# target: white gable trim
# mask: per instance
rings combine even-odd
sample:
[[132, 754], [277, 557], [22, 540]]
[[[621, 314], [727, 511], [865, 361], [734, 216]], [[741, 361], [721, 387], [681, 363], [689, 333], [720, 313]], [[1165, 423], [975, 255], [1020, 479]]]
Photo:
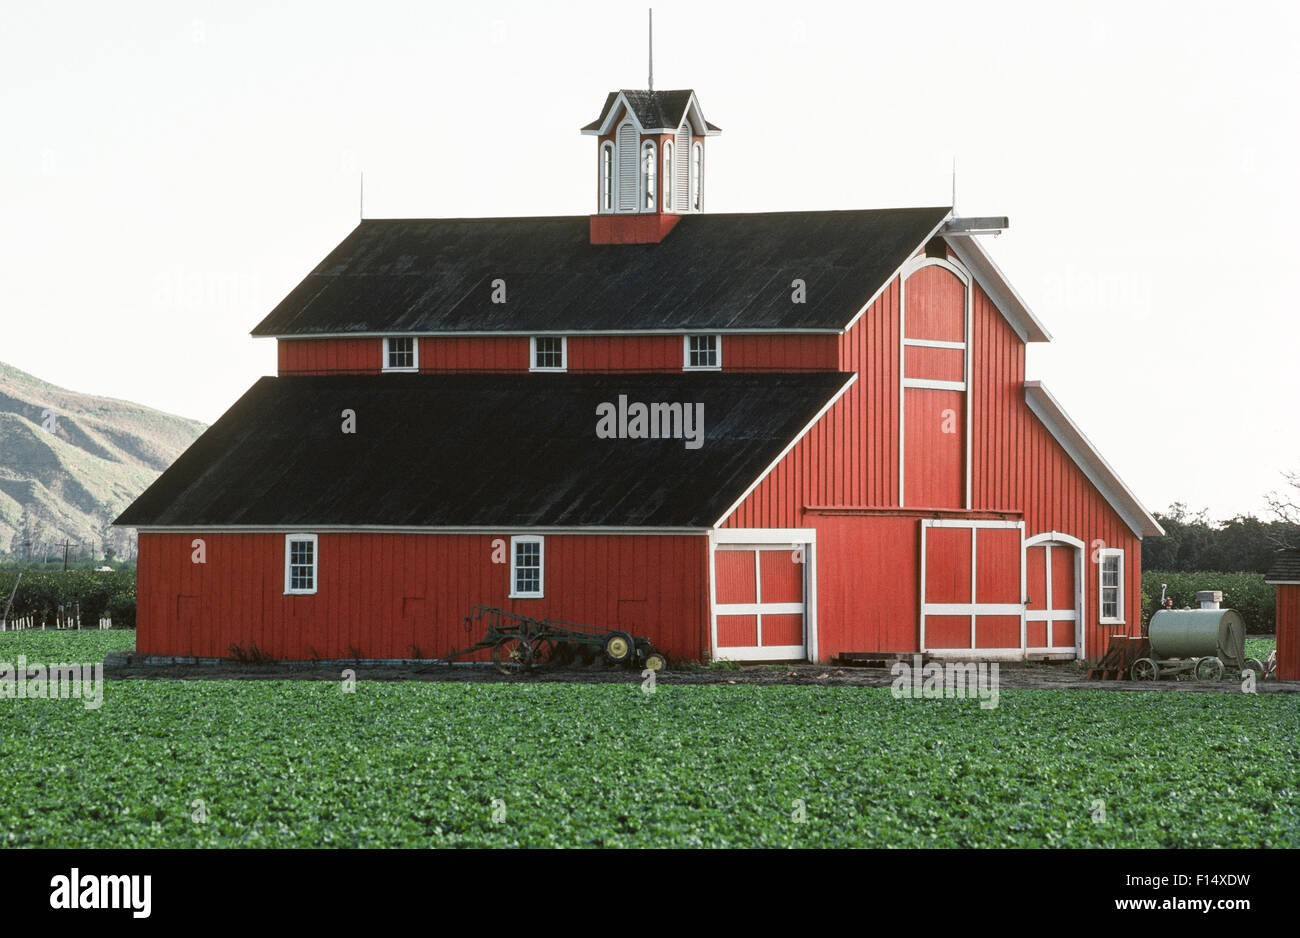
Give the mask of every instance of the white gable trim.
[[[679, 128], [673, 127], [647, 128], [642, 126], [622, 91], [619, 91], [614, 103], [598, 128], [580, 131], [584, 135], [604, 136], [608, 134], [621, 106], [632, 118], [641, 133], [654, 134], [672, 134]], [[710, 129], [705, 121], [696, 93], [692, 90], [691, 96], [684, 111], [684, 121], [690, 120], [694, 133], [699, 136], [716, 136], [722, 131]]]
[[606, 115], [604, 120], [599, 128], [592, 130], [582, 130], [581, 134], [603, 136], [608, 134], [616, 123], [622, 123], [621, 119], [617, 121], [615, 119], [622, 116], [620, 112], [625, 112], [637, 128], [639, 133], [651, 132], [643, 128], [634, 110], [629, 105], [621, 90]]
[[1162, 527], [1138, 500], [1040, 381], [1025, 381], [1025, 399], [1028, 406], [1107, 501], [1139, 538], [1149, 535], [1157, 536], [1165, 533]]
[[795, 435], [766, 469], [758, 475], [742, 494], [723, 514], [714, 524], [713, 528], [720, 528], [736, 510], [771, 473], [793, 449], [841, 398], [858, 379], [858, 373], [855, 372], [799, 433]]
[[870, 307], [881, 297], [891, 284], [897, 281], [901, 282], [900, 278], [908, 268], [918, 260], [915, 255], [917, 250], [923, 249], [928, 242], [936, 236], [948, 219], [948, 217], [938, 222], [928, 235], [910, 252], [909, 256], [883, 283], [857, 312], [840, 332], [844, 334], [851, 330]]
[[944, 237], [953, 252], [966, 268], [971, 271], [977, 283], [992, 300], [999, 311], [1024, 342], [1051, 342], [1051, 335], [1030, 309], [980, 243], [976, 237], [945, 232]]

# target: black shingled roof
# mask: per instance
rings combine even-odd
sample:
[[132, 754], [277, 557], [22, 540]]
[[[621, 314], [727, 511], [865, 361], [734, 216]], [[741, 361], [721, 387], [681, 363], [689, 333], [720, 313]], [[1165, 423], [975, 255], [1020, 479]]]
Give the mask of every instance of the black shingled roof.
[[[591, 123], [582, 127], [583, 131], [598, 130], [604, 122], [621, 92], [644, 129], [679, 128], [693, 94], [692, 89], [654, 91], [625, 89], [609, 93], [598, 118]], [[710, 130], [717, 131], [721, 129], [705, 121]]]
[[1277, 581], [1300, 582], [1300, 547], [1277, 551], [1265, 577], [1266, 581]]
[[[948, 215], [949, 208], [684, 215], [661, 244], [591, 245], [588, 216], [415, 220], [365, 220], [252, 331], [254, 335], [476, 332], [688, 331], [842, 329]], [[791, 303], [791, 281], [797, 278], [806, 282], [807, 303]], [[498, 277], [506, 282], [506, 304], [493, 304], [491, 283]]]
[[[711, 527], [853, 376], [839, 373], [770, 374], [678, 373], [648, 375], [448, 374], [322, 375], [262, 378], [115, 521], [119, 525], [201, 527], [235, 525], [322, 527], [356, 525], [431, 526], [588, 526]], [[705, 441], [700, 449], [687, 449], [681, 440], [597, 439], [596, 406], [622, 394], [630, 401], [704, 403]], [[343, 409], [356, 411], [356, 434], [341, 433]]]

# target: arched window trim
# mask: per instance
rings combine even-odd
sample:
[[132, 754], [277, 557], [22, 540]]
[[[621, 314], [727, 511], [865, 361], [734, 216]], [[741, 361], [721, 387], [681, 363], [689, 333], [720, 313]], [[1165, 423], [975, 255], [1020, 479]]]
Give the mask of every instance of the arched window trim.
[[653, 211], [658, 203], [658, 152], [654, 140], [645, 140], [641, 145], [639, 154], [640, 198], [638, 204], [638, 212]]
[[703, 178], [704, 172], [703, 161], [703, 147], [701, 142], [695, 141], [692, 145], [692, 154], [690, 170], [691, 188], [688, 194], [690, 212], [702, 212], [703, 192]]
[[615, 172], [615, 147], [612, 140], [603, 142], [600, 148], [598, 168], [600, 190], [599, 195], [599, 213], [612, 213], [615, 208], [614, 202]]
[[663, 152], [660, 189], [662, 194], [661, 199], [663, 212], [672, 212], [673, 184], [673, 169], [674, 149], [672, 140], [666, 140], [662, 147]]

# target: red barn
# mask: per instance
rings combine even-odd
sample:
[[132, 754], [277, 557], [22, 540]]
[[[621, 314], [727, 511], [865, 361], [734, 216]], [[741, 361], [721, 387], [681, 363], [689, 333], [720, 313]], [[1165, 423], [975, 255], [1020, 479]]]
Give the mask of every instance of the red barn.
[[1289, 549], [1278, 552], [1265, 577], [1266, 582], [1276, 587], [1276, 677], [1280, 680], [1300, 680], [1300, 549]]
[[1043, 385], [1025, 378], [1026, 345], [1050, 336], [981, 246], [977, 234], [1006, 220], [955, 218], [949, 208], [706, 215], [706, 144], [717, 134], [692, 91], [615, 91], [584, 133], [597, 137], [593, 216], [364, 221], [253, 330], [278, 342], [279, 376], [262, 379], [117, 520], [140, 530], [138, 650], [160, 656], [223, 656], [236, 643], [285, 659], [430, 657], [466, 643], [461, 618], [475, 603], [644, 634], [675, 659], [828, 660], [842, 652], [925, 651], [971, 659], [1097, 658], [1112, 634], [1138, 634], [1141, 538], [1162, 531]]

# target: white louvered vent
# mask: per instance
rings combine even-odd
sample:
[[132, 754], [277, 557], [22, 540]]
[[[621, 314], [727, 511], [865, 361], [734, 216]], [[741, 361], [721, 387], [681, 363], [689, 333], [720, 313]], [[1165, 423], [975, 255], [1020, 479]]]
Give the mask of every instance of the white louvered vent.
[[675, 170], [674, 190], [673, 195], [674, 211], [681, 213], [689, 211], [689, 186], [690, 159], [692, 135], [689, 122], [684, 122], [677, 132], [674, 150]]
[[638, 144], [638, 136], [635, 126], [629, 122], [620, 126], [617, 133], [618, 167], [618, 211], [628, 212], [637, 210], [638, 196], [639, 151]]

